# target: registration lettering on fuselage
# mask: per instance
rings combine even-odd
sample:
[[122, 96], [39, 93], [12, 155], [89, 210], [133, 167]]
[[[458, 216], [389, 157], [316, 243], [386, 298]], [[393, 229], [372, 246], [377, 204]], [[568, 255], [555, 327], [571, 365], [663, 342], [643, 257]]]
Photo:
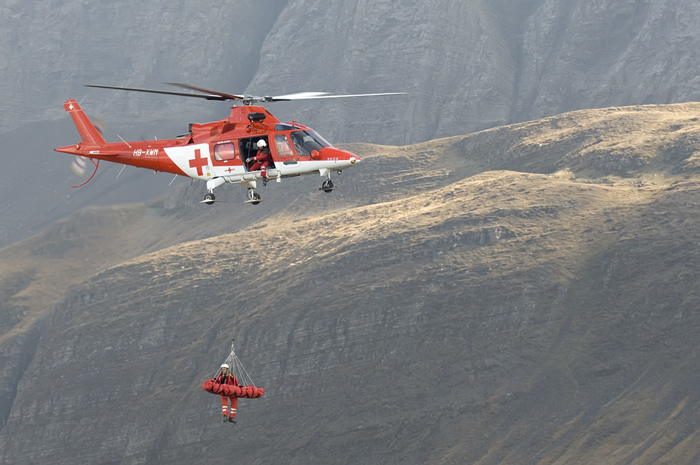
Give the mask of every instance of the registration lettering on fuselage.
[[149, 156], [157, 156], [158, 154], [158, 149], [134, 149], [133, 154], [134, 157]]

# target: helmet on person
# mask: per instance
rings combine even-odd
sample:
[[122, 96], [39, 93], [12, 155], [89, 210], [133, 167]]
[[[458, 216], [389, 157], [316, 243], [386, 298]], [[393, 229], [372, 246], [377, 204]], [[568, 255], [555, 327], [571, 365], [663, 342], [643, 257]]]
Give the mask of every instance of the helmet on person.
[[223, 368], [229, 369], [231, 367], [227, 364], [225, 363], [223, 364], [222, 364], [220, 368], [224, 369]]
[[256, 144], [259, 149], [261, 149], [267, 146], [266, 142], [262, 139], [260, 139]]

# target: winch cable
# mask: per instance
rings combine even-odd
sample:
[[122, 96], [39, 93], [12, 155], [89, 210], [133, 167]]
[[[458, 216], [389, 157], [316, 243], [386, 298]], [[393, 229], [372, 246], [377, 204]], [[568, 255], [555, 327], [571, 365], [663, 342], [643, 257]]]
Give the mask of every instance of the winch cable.
[[[231, 339], [231, 350], [224, 363], [228, 364], [230, 372], [235, 376], [241, 386], [256, 386], [252, 379], [245, 369], [242, 363], [235, 353], [235, 345], [234, 343], [235, 339]], [[221, 368], [220, 368], [215, 377], [221, 373]]]

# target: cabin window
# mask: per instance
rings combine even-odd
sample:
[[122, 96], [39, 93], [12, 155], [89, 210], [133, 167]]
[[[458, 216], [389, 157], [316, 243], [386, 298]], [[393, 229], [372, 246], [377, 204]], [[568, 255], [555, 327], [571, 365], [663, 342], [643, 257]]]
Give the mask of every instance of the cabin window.
[[221, 143], [214, 146], [214, 156], [217, 161], [233, 160], [235, 157], [235, 155], [233, 143], [228, 142], [226, 143]]

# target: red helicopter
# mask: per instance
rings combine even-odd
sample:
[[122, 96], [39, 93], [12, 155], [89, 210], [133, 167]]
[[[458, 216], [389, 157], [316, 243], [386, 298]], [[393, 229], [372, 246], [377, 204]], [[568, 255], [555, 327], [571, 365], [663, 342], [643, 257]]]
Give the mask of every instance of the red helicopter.
[[94, 165], [94, 172], [81, 186], [90, 181], [96, 172], [101, 160], [185, 176], [207, 182], [207, 192], [202, 202], [211, 205], [216, 201], [213, 189], [225, 183], [235, 183], [247, 188], [247, 203], [258, 204], [263, 200], [256, 190], [258, 181], [265, 185], [270, 178], [280, 182], [282, 178], [317, 173], [326, 178], [319, 189], [329, 193], [335, 188], [330, 174], [354, 166], [362, 160], [357, 155], [334, 147], [312, 129], [295, 122], [282, 123], [264, 108], [252, 104], [295, 100], [393, 95], [404, 94], [400, 92], [364, 94], [334, 95], [324, 92], [306, 92], [287, 95], [262, 97], [230, 94], [179, 83], [169, 83], [199, 93], [166, 91], [113, 86], [87, 85], [91, 87], [171, 95], [235, 102], [227, 119], [201, 124], [191, 124], [187, 133], [174, 139], [106, 143], [100, 132], [86, 115], [76, 101], [72, 99], [64, 103], [64, 108], [71, 116], [82, 139], [80, 143], [54, 149], [58, 151], [78, 156], [76, 167], [88, 160]]

